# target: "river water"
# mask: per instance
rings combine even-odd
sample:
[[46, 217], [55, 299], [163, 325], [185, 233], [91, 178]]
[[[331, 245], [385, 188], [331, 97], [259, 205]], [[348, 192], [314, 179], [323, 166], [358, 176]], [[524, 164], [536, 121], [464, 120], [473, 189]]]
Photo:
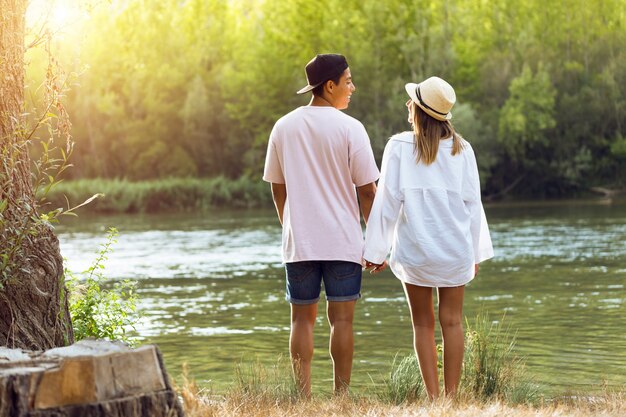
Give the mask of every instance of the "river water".
[[[136, 327], [140, 343], [157, 343], [164, 355], [166, 366], [173, 377], [181, 374], [184, 362], [197, 383], [221, 391], [233, 382], [235, 363], [257, 361], [268, 366], [275, 365], [279, 355], [288, 356], [289, 306], [284, 300], [284, 272], [280, 255], [280, 229], [273, 210], [236, 211], [217, 210], [207, 214], [81, 216], [56, 226], [67, 268], [76, 273], [86, 269], [95, 258], [97, 250], [106, 239], [106, 229], [114, 225], [121, 233], [106, 264], [105, 275], [113, 280], [129, 279], [138, 281], [139, 308], [143, 315]], [[622, 387], [626, 384], [626, 202], [608, 204], [563, 202], [552, 204], [494, 205], [486, 209], [497, 257], [482, 264], [479, 276], [467, 287], [464, 313], [470, 320], [483, 310], [494, 320], [503, 320], [517, 336], [515, 352], [525, 358], [527, 370], [544, 392], [554, 394], [575, 391], [594, 391], [604, 384]], [[357, 304], [355, 320], [355, 356], [352, 387], [365, 388], [388, 370], [395, 354], [410, 355], [412, 338], [408, 309], [400, 283], [388, 270], [378, 275], [364, 275], [362, 298]], [[330, 389], [332, 372], [327, 348], [328, 330], [322, 301], [316, 329], [313, 386], [324, 391]]]

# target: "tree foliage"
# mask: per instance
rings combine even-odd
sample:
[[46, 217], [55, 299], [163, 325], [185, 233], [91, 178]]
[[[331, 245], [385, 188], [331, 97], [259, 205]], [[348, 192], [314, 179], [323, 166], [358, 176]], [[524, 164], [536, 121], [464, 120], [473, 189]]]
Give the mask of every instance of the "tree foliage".
[[496, 195], [512, 190], [517, 195], [554, 196], [579, 192], [595, 185], [626, 186], [624, 151], [626, 100], [626, 32], [624, 26], [625, 0], [567, 0], [549, 5], [540, 0], [387, 0], [322, 0], [315, 2], [300, 0], [130, 0], [123, 2], [105, 2], [95, 9], [79, 35], [59, 46], [78, 72], [89, 66], [69, 98], [68, 108], [73, 117], [76, 142], [73, 176], [148, 179], [171, 177], [259, 176], [269, 133], [277, 118], [308, 100], [294, 94], [305, 82], [303, 67], [315, 53], [338, 52], [347, 55], [357, 89], [348, 113], [364, 122], [378, 159], [389, 135], [409, 127], [406, 121], [404, 83], [438, 75], [450, 81], [457, 90], [458, 103], [453, 112], [458, 129], [476, 147], [486, 193]]

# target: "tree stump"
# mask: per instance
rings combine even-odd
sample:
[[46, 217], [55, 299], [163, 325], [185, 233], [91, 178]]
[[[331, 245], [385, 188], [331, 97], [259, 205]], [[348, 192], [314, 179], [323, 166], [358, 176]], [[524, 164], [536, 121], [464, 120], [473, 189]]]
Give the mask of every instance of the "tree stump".
[[131, 349], [121, 343], [91, 340], [84, 340], [73, 345], [41, 352], [33, 352], [16, 349], [0, 348], [0, 417], [183, 417], [184, 413], [177, 396], [170, 383], [158, 348], [154, 344]]

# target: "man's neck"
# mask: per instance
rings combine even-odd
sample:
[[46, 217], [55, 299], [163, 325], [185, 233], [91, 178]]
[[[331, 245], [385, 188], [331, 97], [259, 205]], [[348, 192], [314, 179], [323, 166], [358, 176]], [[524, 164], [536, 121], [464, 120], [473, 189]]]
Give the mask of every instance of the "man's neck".
[[317, 96], [313, 95], [308, 106], [332, 107], [335, 107], [332, 103], [322, 96]]

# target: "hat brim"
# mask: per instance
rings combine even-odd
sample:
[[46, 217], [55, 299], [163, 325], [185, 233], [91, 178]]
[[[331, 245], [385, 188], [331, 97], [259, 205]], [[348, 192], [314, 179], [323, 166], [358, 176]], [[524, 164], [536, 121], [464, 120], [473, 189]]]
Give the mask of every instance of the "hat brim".
[[303, 94], [310, 91], [314, 89], [320, 85], [327, 81], [328, 80], [324, 81], [323, 81], [315, 85], [308, 85], [297, 91], [297, 94]]
[[438, 114], [427, 108], [422, 105], [417, 97], [417, 88], [420, 84], [412, 83], [405, 84], [405, 89], [407, 93], [413, 102], [425, 112], [430, 116], [437, 120], [441, 121], [450, 120], [452, 117], [452, 113], [448, 112], [445, 116]]
[[315, 86], [308, 85], [297, 91], [297, 94], [303, 94], [312, 90], [317, 86]]

